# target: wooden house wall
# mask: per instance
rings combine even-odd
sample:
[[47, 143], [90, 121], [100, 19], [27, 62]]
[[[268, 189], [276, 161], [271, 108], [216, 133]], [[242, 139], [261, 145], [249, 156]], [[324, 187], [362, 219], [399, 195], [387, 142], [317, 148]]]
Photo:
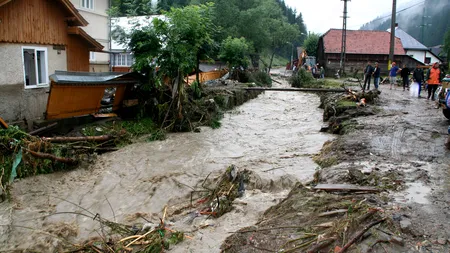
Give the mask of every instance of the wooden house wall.
[[67, 45], [67, 25], [66, 18], [69, 14], [65, 12], [61, 5], [58, 1], [40, 0], [14, 0], [0, 7], [0, 42], [25, 43], [59, 45]]
[[88, 51], [89, 46], [86, 41], [83, 40], [81, 36], [75, 35], [68, 35], [69, 41], [68, 39], [67, 52], [67, 71], [82, 71], [89, 72], [89, 49]]

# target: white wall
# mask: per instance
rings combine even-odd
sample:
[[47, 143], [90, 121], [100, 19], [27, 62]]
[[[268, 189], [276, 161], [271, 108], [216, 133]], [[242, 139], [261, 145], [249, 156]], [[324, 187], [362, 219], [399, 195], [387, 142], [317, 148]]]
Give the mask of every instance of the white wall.
[[67, 55], [65, 50], [61, 50], [58, 55], [58, 51], [53, 49], [53, 46], [49, 45], [18, 44], [0, 43], [0, 53], [4, 60], [0, 61], [0, 116], [11, 123], [25, 119], [29, 122], [31, 128], [31, 120], [42, 119], [46, 109], [49, 87], [25, 89], [24, 80], [24, 74], [22, 58], [22, 46], [31, 47], [43, 47], [47, 48], [48, 62], [48, 75], [53, 74], [57, 70], [67, 70]]
[[[90, 9], [82, 8], [82, 0], [70, 0], [79, 11], [82, 16], [89, 22], [88, 26], [81, 28], [84, 30], [92, 37], [105, 47], [102, 49], [109, 52], [109, 18], [107, 12], [108, 8], [109, 0], [94, 0], [94, 10]], [[91, 65], [96, 64], [109, 65], [109, 53], [95, 53], [95, 60], [90, 61]]]
[[430, 57], [431, 59], [431, 63], [433, 63], [437, 62], [442, 63], [439, 59], [429, 52], [427, 50], [426, 57]]
[[407, 50], [406, 53], [407, 55], [411, 56], [415, 59], [423, 63], [425, 62], [425, 51], [421, 50]]

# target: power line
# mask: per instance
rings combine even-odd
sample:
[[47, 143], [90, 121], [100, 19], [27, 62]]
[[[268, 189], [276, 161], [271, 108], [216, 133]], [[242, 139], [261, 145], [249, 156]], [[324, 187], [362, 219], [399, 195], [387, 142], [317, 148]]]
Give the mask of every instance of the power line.
[[[396, 14], [400, 13], [414, 7], [425, 3], [425, 1], [420, 1], [422, 2], [419, 2], [415, 4], [400, 10], [396, 12]], [[379, 20], [383, 20], [383, 19], [392, 17], [391, 14], [381, 17], [379, 17], [371, 21], [370, 22], [374, 22]], [[369, 23], [368, 21], [367, 23], [361, 24], [363, 25], [359, 25], [357, 26], [361, 27], [366, 24]], [[356, 27], [357, 25], [354, 26], [351, 27]]]

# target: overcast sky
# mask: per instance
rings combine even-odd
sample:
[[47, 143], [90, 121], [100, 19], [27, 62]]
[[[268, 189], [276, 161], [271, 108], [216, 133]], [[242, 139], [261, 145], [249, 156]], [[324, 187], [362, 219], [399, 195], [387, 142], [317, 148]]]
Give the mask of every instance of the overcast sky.
[[[342, 22], [344, 2], [341, 0], [285, 0], [285, 3], [289, 6], [295, 8], [297, 12], [301, 12], [308, 31], [323, 34], [331, 28], [337, 28], [342, 29], [343, 20]], [[353, 0], [348, 2], [348, 16], [350, 17], [347, 22], [347, 29], [357, 30], [365, 23], [369, 22], [379, 16], [389, 15], [392, 11], [392, 0]], [[415, 3], [423, 2], [425, 0], [397, 0], [397, 10], [399, 10]]]

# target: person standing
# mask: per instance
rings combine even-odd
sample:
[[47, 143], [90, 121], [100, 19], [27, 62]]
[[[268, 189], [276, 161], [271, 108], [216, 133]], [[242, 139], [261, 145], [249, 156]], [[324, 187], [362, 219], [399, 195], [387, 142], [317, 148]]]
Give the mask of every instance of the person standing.
[[371, 79], [374, 69], [372, 66], [370, 61], [368, 61], [366, 68], [365, 66], [364, 75], [364, 87], [363, 89], [365, 92], [366, 88], [366, 84], [368, 84], [367, 86], [367, 90], [370, 90], [370, 83]]
[[389, 72], [390, 88], [392, 91], [392, 87], [394, 84], [394, 90], [396, 87], [396, 78], [398, 71], [399, 73], [399, 68], [397, 67], [395, 62], [393, 62], [391, 66], [391, 68]]
[[378, 90], [380, 79], [380, 74], [381, 70], [379, 66], [378, 62], [375, 62], [375, 65], [373, 73], [374, 81], [374, 85], [376, 90]]
[[428, 71], [426, 76], [426, 80], [428, 84], [427, 88], [428, 90], [428, 95], [427, 99], [431, 99], [429, 98], [431, 97], [433, 101], [435, 100], [434, 95], [438, 86], [441, 82], [444, 77], [444, 73], [440, 70], [438, 62], [435, 62], [432, 67]]
[[405, 91], [405, 87], [408, 91], [409, 89], [409, 79], [410, 71], [404, 63], [402, 70], [401, 68], [400, 74], [402, 78], [403, 87], [403, 91]]
[[321, 66], [320, 69], [320, 78], [323, 79], [324, 77], [324, 75], [325, 71], [323, 66]]
[[423, 81], [424, 79], [424, 73], [421, 67], [420, 68], [420, 64], [417, 64], [416, 67], [413, 72], [413, 78], [414, 82], [418, 83], [419, 86], [418, 91], [418, 98], [421, 98], [421, 94], [420, 96]]

